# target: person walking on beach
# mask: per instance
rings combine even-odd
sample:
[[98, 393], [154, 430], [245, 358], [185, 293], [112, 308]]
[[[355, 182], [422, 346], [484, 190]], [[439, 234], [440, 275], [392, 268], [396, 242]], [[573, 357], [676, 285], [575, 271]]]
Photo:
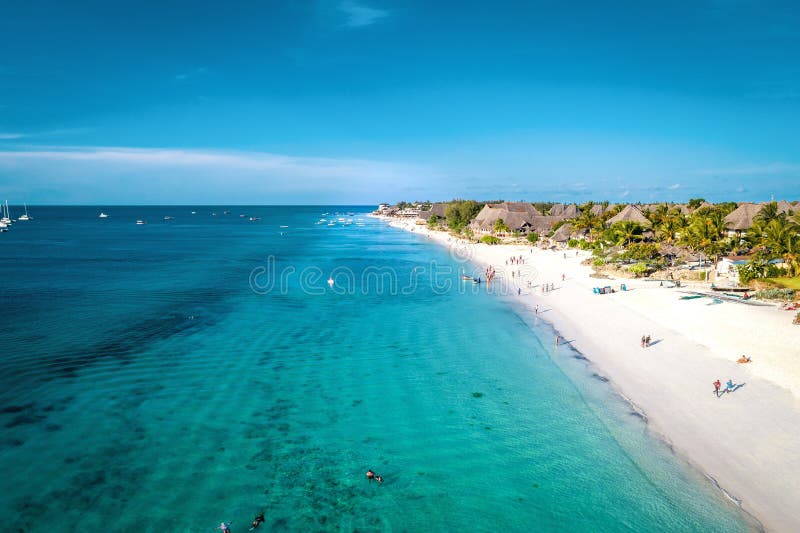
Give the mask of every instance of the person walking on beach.
[[566, 281], [565, 280], [565, 274], [562, 273], [562, 282]]
[[539, 307], [538, 303], [535, 307], [535, 314], [538, 315]]
[[645, 339], [645, 343], [646, 347], [649, 347], [650, 345], [651, 340], [651, 336], [648, 334]]
[[555, 343], [556, 349], [559, 345], [560, 338], [559, 335], [556, 335], [555, 338]]
[[719, 398], [720, 394], [721, 383], [719, 379], [717, 379], [713, 384], [715, 389], [714, 392], [717, 398]]
[[641, 340], [641, 347], [644, 348], [645, 348], [646, 336], [644, 335], [642, 335]]

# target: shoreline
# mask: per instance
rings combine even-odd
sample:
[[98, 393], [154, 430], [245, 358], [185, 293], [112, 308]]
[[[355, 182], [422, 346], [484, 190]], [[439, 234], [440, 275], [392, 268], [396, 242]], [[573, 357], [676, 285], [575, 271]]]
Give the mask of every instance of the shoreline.
[[[642, 280], [608, 280], [588, 277], [592, 269], [580, 264], [589, 254], [585, 252], [545, 250], [518, 245], [490, 245], [469, 243], [444, 232], [434, 232], [411, 221], [379, 217], [397, 229], [413, 232], [449, 249], [456, 248], [482, 269], [491, 264], [497, 271], [496, 284], [511, 284], [512, 290], [505, 296], [521, 306], [522, 312], [551, 326], [554, 332], [610, 379], [612, 388], [644, 415], [648, 428], [768, 531], [800, 531], [800, 328], [778, 322], [783, 316], [775, 307], [754, 307], [733, 303], [710, 305], [707, 299], [681, 301], [679, 290], [662, 288]], [[744, 384], [738, 391], [716, 398], [711, 383], [716, 379]], [[593, 295], [592, 286], [615, 286], [616, 294]], [[642, 349], [638, 341], [642, 334], [653, 334], [652, 346]], [[750, 365], [739, 365], [734, 360], [744, 352], [755, 359]], [[507, 267], [504, 260], [522, 255], [525, 264]], [[542, 283], [552, 283], [554, 290], [542, 294]], [[619, 284], [624, 282], [630, 290], [620, 293]], [[512, 280], [509, 270], [520, 273]]]

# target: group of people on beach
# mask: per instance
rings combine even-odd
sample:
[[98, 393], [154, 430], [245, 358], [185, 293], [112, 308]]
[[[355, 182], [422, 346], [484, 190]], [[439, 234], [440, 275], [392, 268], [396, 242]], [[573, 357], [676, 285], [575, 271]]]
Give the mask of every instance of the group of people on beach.
[[647, 335], [642, 335], [641, 340], [641, 347], [643, 348], [650, 347], [651, 341], [651, 337], [648, 333]]
[[485, 271], [485, 275], [487, 283], [490, 283], [495, 276], [496, 273], [494, 269], [490, 264], [486, 269]]
[[713, 382], [714, 388], [714, 393], [718, 399], [721, 395], [721, 394], [733, 392], [738, 386], [730, 379], [726, 382], [726, 387], [723, 391], [721, 388], [721, 383], [719, 379]]
[[522, 255], [521, 255], [517, 257], [512, 257], [508, 260], [506, 262], [506, 266], [511, 265], [522, 265], [524, 264], [524, 260]]
[[546, 284], [542, 284], [541, 288], [542, 294], [550, 292], [554, 290], [554, 284], [552, 283], [544, 283]]

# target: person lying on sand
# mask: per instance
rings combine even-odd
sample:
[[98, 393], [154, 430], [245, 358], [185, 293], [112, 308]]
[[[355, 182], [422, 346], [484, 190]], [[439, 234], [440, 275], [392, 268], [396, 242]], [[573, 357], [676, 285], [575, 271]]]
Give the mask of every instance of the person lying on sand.
[[737, 363], [744, 364], [749, 363], [751, 362], [751, 358], [744, 355], [742, 355], [737, 361]]

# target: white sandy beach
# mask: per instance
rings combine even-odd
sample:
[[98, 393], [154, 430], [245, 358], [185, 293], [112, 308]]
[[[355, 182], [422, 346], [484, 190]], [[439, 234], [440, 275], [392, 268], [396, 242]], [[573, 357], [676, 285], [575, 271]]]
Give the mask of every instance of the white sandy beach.
[[[496, 246], [466, 243], [443, 232], [433, 232], [410, 221], [391, 219], [391, 225], [423, 235], [443, 245], [468, 251], [480, 275], [487, 264], [497, 269], [497, 281], [511, 282], [510, 269], [521, 270], [521, 295], [512, 295], [528, 307], [529, 319], [534, 317], [534, 306], [539, 305], [538, 319], [551, 323], [562, 339], [581, 352], [613, 383], [617, 390], [646, 413], [650, 428], [671, 444], [673, 448], [711, 478], [770, 531], [800, 531], [800, 326], [792, 325], [792, 314], [773, 306], [757, 307], [729, 302], [710, 306], [711, 299], [680, 300], [682, 289], [660, 288], [658, 283], [641, 280], [601, 280], [590, 277], [591, 269], [580, 264], [588, 255], [567, 250], [557, 252], [524, 246]], [[717, 379], [745, 384], [735, 392], [715, 397], [712, 384]], [[592, 287], [611, 285], [617, 293], [604, 295], [593, 294]], [[525, 266], [505, 266], [509, 256], [523, 256]], [[653, 345], [643, 350], [639, 342], [643, 333], [652, 335]], [[753, 358], [751, 364], [736, 364], [736, 359], [743, 353]], [[540, 289], [542, 283], [553, 283], [555, 290], [544, 294]], [[626, 283], [630, 291], [619, 292], [620, 283]]]

